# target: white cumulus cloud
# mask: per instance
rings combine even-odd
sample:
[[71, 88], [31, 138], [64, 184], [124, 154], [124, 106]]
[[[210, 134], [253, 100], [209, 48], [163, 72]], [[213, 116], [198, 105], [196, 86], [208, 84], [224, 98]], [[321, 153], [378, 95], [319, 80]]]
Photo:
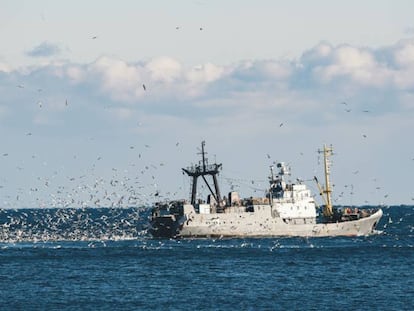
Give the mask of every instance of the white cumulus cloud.
[[145, 67], [150, 75], [152, 81], [156, 82], [159, 81], [169, 83], [175, 81], [180, 78], [181, 74], [182, 67], [180, 63], [174, 59], [166, 57], [157, 58], [152, 60], [147, 63]]

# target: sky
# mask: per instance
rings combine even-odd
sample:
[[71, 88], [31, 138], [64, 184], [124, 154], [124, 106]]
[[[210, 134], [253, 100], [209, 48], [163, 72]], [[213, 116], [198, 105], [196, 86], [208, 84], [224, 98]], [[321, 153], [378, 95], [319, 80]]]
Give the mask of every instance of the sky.
[[[323, 178], [323, 169], [319, 150], [325, 144], [334, 146], [331, 173], [334, 203], [342, 205], [414, 204], [414, 148], [411, 137], [414, 130], [414, 1], [265, 1], [205, 1], [201, 0], [163, 1], [44, 1], [0, 0], [0, 206], [4, 208], [44, 207], [124, 206], [149, 205], [158, 200], [190, 198], [190, 181], [180, 170], [199, 161], [201, 141], [205, 141], [209, 163], [216, 161], [223, 164], [219, 180], [222, 192], [239, 191], [242, 197], [262, 196], [267, 188], [271, 165], [284, 160], [291, 168], [290, 181], [306, 183], [322, 205], [313, 177]], [[203, 197], [208, 194], [205, 186], [198, 193]]]

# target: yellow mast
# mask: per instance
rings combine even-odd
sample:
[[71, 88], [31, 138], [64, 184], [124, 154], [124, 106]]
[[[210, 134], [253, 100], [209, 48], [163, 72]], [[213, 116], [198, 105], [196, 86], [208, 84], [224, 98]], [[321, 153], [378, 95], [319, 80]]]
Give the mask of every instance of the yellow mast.
[[333, 150], [332, 146], [328, 147], [325, 144], [324, 147], [323, 152], [324, 156], [324, 160], [325, 180], [325, 188], [322, 192], [326, 194], [325, 207], [323, 212], [325, 216], [329, 217], [333, 215], [333, 212], [331, 200], [331, 193], [332, 191], [330, 185], [330, 178], [329, 180], [330, 172], [330, 165], [329, 156], [333, 155]]

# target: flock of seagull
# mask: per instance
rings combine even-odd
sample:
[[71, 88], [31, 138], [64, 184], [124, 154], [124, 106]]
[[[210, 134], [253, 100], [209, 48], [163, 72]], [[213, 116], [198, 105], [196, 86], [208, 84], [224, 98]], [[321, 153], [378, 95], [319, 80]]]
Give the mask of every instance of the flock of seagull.
[[[33, 181], [31, 186], [27, 189], [20, 187], [13, 199], [13, 195], [3, 195], [3, 207], [15, 208], [20, 207], [60, 207], [64, 208], [71, 207], [118, 207], [147, 206], [152, 204], [155, 196], [161, 196], [157, 181], [157, 171], [167, 165], [163, 162], [155, 164], [142, 164], [133, 163], [129, 164], [129, 168], [116, 168], [106, 169], [105, 173], [101, 171], [99, 167], [104, 167], [105, 163], [100, 164], [103, 160], [103, 156], [98, 156], [92, 165], [82, 174], [68, 176], [55, 170], [51, 176], [43, 177], [39, 176]], [[2, 196], [1, 190], [7, 191], [5, 182], [0, 180], [0, 199]], [[174, 196], [182, 187], [178, 187], [176, 192], [172, 193], [168, 192], [164, 193], [165, 196]], [[137, 161], [143, 161], [143, 157], [144, 151], [139, 151]], [[32, 201], [28, 202], [21, 199], [25, 197], [31, 197]], [[9, 153], [2, 153], [3, 158], [9, 157]], [[21, 171], [26, 168], [19, 166], [15, 169]], [[129, 149], [135, 151], [135, 146], [129, 146]], [[36, 155], [32, 155], [32, 160], [36, 159]], [[150, 145], [144, 145], [145, 148], [150, 148]], [[73, 160], [77, 160], [76, 155]]]

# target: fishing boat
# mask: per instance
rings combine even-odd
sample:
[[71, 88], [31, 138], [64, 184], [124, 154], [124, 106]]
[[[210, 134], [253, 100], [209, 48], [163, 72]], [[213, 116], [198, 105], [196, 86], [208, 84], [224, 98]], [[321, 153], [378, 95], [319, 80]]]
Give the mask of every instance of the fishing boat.
[[[325, 203], [319, 208], [311, 192], [303, 182], [291, 183], [286, 181], [286, 176], [290, 175], [289, 167], [283, 162], [277, 163], [277, 171], [271, 166], [269, 181], [269, 186], [263, 197], [255, 197], [241, 198], [237, 192], [233, 191], [229, 192], [227, 196], [221, 197], [217, 176], [222, 168], [222, 164], [214, 163], [209, 165], [205, 150], [205, 141], [201, 145], [201, 159], [199, 163], [181, 170], [192, 179], [190, 200], [178, 200], [157, 202], [152, 210], [149, 232], [156, 238], [216, 238], [235, 237], [239, 238], [256, 237], [276, 237], [280, 236], [301, 237], [360, 236], [373, 234], [378, 223], [383, 213], [381, 209], [368, 209], [345, 207], [333, 207], [331, 198], [330, 167], [330, 157], [333, 153], [333, 148], [325, 145], [319, 152], [323, 154], [324, 160], [325, 186], [321, 185], [316, 177], [314, 178]], [[197, 185], [200, 177], [210, 192], [205, 200], [197, 197]]]

